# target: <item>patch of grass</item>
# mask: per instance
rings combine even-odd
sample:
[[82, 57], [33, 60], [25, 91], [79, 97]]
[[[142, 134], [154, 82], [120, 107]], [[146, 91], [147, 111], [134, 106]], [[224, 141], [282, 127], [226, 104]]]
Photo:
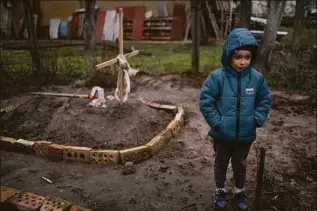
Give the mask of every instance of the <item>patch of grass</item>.
[[[132, 67], [137, 67], [141, 70], [149, 72], [159, 72], [163, 73], [178, 72], [185, 72], [191, 70], [192, 50], [191, 45], [163, 44], [137, 44], [133, 47], [147, 54], [147, 55], [141, 53], [138, 55], [129, 59], [129, 61]], [[66, 83], [76, 79], [86, 77], [91, 71], [92, 67], [88, 56], [83, 47], [66, 47], [58, 49], [47, 49], [41, 51], [41, 59], [43, 67], [48, 75], [60, 79], [57, 81], [63, 81]], [[25, 74], [33, 74], [33, 67], [31, 57], [29, 52], [25, 50], [18, 51], [12, 50], [2, 50], [1, 55], [1, 62], [3, 65], [4, 69], [9, 75], [14, 73]], [[220, 60], [222, 48], [222, 46], [200, 46], [200, 72], [205, 72], [207, 73], [221, 66]], [[94, 53], [94, 63], [97, 64], [113, 58], [117, 56], [117, 52], [109, 50], [102, 52], [100, 46]], [[124, 47], [130, 48], [131, 44]]]
[[[192, 51], [191, 46], [187, 45], [165, 44], [156, 46], [150, 45], [140, 45], [134, 48], [147, 53], [152, 53], [152, 56], [147, 56], [139, 55], [130, 59], [130, 64], [135, 67], [139, 67], [140, 70], [151, 72], [160, 72], [164, 73], [175, 72], [185, 72], [191, 70]], [[220, 60], [221, 56], [222, 48], [221, 46], [200, 46], [200, 58], [199, 71], [208, 73], [221, 66]]]
[[[192, 45], [171, 44], [126, 44], [125, 48], [130, 50], [133, 45], [134, 49], [140, 50], [140, 54], [129, 59], [130, 67], [137, 68], [142, 71], [158, 73], [187, 72], [191, 70], [192, 52]], [[86, 78], [92, 71], [92, 65], [88, 55], [83, 47], [64, 47], [57, 49], [58, 48], [41, 50], [41, 60], [49, 83], [62, 84], [67, 84], [75, 80]], [[316, 70], [311, 66], [299, 67], [289, 64], [290, 58], [287, 56], [282, 56], [274, 55], [273, 60], [273, 67], [274, 71], [266, 77], [271, 88], [283, 90], [296, 90], [310, 92], [315, 89]], [[35, 84], [36, 77], [34, 74], [30, 53], [24, 50], [20, 51], [12, 50], [1, 50], [1, 72], [0, 83], [6, 87]], [[200, 46], [200, 50], [199, 61], [200, 59], [199, 71], [207, 74], [222, 66], [220, 61], [222, 50], [222, 46], [216, 45], [211, 46]], [[101, 50], [103, 46], [99, 46], [93, 53], [94, 62], [97, 64], [116, 57], [118, 53], [118, 49], [111, 49], [107, 48], [105, 52]], [[291, 43], [291, 33], [284, 38], [283, 42]]]

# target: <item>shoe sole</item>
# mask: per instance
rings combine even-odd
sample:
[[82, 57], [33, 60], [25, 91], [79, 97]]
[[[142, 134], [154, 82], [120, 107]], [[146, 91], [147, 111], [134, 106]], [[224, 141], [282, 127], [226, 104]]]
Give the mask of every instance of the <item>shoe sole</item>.
[[245, 209], [241, 209], [237, 207], [236, 208], [235, 210], [238, 211], [249, 211], [249, 208]]
[[229, 211], [229, 210], [228, 206], [224, 208], [216, 207], [216, 206], [214, 203], [213, 206], [214, 211]]

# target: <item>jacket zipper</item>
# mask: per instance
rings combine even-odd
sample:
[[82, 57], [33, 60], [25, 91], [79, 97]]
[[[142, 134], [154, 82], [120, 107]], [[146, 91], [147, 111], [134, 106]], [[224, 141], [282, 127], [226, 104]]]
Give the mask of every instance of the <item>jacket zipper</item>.
[[240, 116], [240, 112], [241, 90], [241, 74], [239, 71], [237, 81], [237, 106], [236, 117], [237, 115], [236, 120], [236, 142], [240, 141], [239, 140], [239, 130]]

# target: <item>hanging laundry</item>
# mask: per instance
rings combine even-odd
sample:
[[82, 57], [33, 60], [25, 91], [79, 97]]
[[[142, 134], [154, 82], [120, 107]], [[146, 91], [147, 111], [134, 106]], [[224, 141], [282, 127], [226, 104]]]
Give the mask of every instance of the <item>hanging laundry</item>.
[[68, 34], [68, 21], [66, 20], [63, 21], [62, 20], [59, 26], [59, 36], [62, 38], [66, 38]]
[[103, 40], [108, 40], [113, 41], [114, 39], [114, 34], [115, 24], [116, 14], [117, 14], [115, 10], [107, 10], [106, 13], [105, 17], [105, 21], [103, 29]]
[[164, 0], [159, 0], [158, 3], [158, 17], [167, 17], [168, 15], [168, 13], [165, 2]]
[[117, 13], [115, 18], [114, 27], [114, 34], [113, 41], [116, 41], [114, 40], [119, 39], [120, 25], [120, 17], [119, 13]]
[[51, 19], [50, 22], [49, 34], [51, 39], [58, 39], [58, 34], [59, 26], [61, 22], [61, 19]]

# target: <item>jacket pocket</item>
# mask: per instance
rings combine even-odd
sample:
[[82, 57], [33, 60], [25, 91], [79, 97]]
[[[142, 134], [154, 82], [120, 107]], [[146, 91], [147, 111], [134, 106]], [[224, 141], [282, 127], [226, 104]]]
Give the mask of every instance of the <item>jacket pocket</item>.
[[229, 117], [223, 116], [221, 120], [220, 128], [219, 132], [222, 136], [229, 137], [235, 137], [236, 127], [236, 117]]
[[240, 118], [240, 124], [239, 133], [240, 137], [251, 137], [255, 135], [256, 123], [256, 121], [254, 115], [249, 115], [251, 116], [244, 116]]

